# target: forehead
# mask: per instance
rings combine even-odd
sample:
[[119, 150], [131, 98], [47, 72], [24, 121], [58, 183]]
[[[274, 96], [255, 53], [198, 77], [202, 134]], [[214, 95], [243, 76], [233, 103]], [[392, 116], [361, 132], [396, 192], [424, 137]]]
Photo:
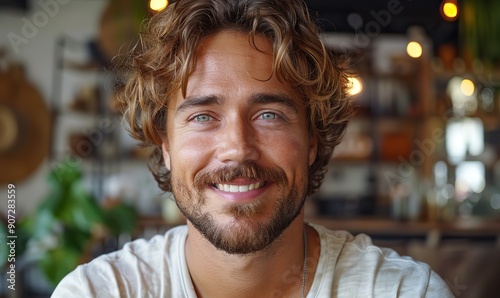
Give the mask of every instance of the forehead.
[[236, 53], [243, 53], [257, 57], [263, 55], [272, 60], [273, 50], [272, 45], [266, 37], [259, 35], [254, 35], [251, 37], [249, 33], [233, 30], [224, 30], [209, 35], [203, 38], [199, 43], [197, 49], [197, 56], [204, 55], [211, 52], [213, 53], [217, 52]]
[[197, 48], [196, 55], [197, 65], [196, 63], [195, 73], [200, 74], [206, 72], [222, 72], [230, 70], [237, 73], [247, 74], [256, 79], [263, 80], [270, 78], [272, 75], [272, 66], [273, 60], [272, 47], [269, 41], [265, 37], [257, 36], [251, 41], [248, 34], [235, 31], [223, 31], [205, 37], [199, 44]]
[[225, 88], [225, 90], [217, 90], [226, 92], [230, 89], [243, 90], [245, 87], [259, 89], [272, 89], [277, 92], [288, 94], [291, 98], [296, 98], [296, 91], [286, 82], [280, 81], [273, 72], [273, 50], [272, 45], [267, 38], [258, 35], [251, 39], [248, 33], [228, 30], [209, 35], [201, 40], [196, 49], [196, 62], [194, 70], [188, 77], [185, 96], [189, 97], [190, 93], [206, 92], [215, 88]]

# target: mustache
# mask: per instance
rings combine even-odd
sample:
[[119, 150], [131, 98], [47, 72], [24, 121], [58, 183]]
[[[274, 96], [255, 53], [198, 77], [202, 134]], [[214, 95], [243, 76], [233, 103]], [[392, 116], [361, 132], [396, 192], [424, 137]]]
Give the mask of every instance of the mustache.
[[287, 181], [285, 173], [281, 168], [277, 168], [262, 167], [251, 161], [240, 164], [236, 167], [223, 167], [207, 172], [201, 172], [196, 175], [194, 181], [194, 186], [198, 189], [204, 189], [208, 184], [212, 184], [229, 182], [236, 179], [240, 179], [264, 181], [271, 181], [279, 185], [285, 185]]

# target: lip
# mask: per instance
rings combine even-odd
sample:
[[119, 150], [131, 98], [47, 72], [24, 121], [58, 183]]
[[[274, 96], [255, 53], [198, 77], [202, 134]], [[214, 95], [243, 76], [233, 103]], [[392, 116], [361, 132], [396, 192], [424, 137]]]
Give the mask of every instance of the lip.
[[[252, 201], [258, 199], [262, 194], [266, 192], [269, 187], [273, 184], [271, 181], [265, 181], [263, 186], [259, 188], [242, 192], [234, 192], [226, 191], [219, 189], [213, 185], [210, 185], [211, 190], [216, 193], [219, 198], [220, 196], [223, 200], [235, 203], [243, 203]], [[223, 183], [228, 184], [234, 186], [238, 186], [252, 184], [248, 183], [243, 184], [239, 183]]]

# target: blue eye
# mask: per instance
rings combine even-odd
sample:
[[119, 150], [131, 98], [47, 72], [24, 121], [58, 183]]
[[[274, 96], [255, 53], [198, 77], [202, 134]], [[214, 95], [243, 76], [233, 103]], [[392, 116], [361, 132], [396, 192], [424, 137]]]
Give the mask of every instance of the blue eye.
[[269, 112], [268, 112], [261, 114], [261, 118], [265, 120], [274, 120], [278, 118], [277, 114]]
[[211, 116], [204, 114], [200, 114], [202, 115], [198, 115], [194, 117], [194, 120], [198, 122], [206, 122], [211, 120], [212, 118]]

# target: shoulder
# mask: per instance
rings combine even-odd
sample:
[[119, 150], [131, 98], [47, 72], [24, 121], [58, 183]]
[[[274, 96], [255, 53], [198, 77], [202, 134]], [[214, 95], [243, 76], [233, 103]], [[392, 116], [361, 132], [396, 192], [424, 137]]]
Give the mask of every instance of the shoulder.
[[182, 249], [187, 232], [185, 225], [168, 230], [165, 235], [157, 235], [149, 240], [140, 239], [127, 243], [121, 250], [100, 256], [88, 263], [79, 266], [59, 283], [52, 297], [68, 297], [65, 293], [72, 293], [73, 298], [75, 293], [81, 293], [81, 297], [122, 297], [122, 293], [133, 293], [140, 291], [137, 296], [151, 296], [150, 290], [164, 287], [163, 283], [168, 282], [170, 276], [175, 274], [174, 270], [182, 267], [174, 265], [181, 261], [178, 256], [178, 252]]
[[169, 261], [174, 254], [184, 245], [184, 241], [187, 234], [187, 230], [186, 226], [180, 226], [168, 230], [165, 234], [153, 236], [150, 240], [139, 239], [126, 243], [120, 250], [107, 254], [98, 257], [87, 264], [81, 265], [82, 269], [93, 269], [93, 267], [117, 267], [124, 270], [129, 269], [126, 267], [131, 267], [134, 269], [141, 269], [141, 266], [145, 266], [158, 264], [157, 262]]
[[346, 231], [333, 231], [320, 226], [314, 226], [320, 235], [322, 242], [321, 250], [326, 249], [321, 254], [328, 255], [331, 262], [326, 270], [332, 270], [332, 290], [352, 294], [351, 296], [375, 296], [422, 297], [452, 297], [446, 284], [427, 264], [416, 261], [409, 257], [400, 255], [392, 249], [385, 248], [374, 245], [370, 237], [364, 234], [354, 236]]

